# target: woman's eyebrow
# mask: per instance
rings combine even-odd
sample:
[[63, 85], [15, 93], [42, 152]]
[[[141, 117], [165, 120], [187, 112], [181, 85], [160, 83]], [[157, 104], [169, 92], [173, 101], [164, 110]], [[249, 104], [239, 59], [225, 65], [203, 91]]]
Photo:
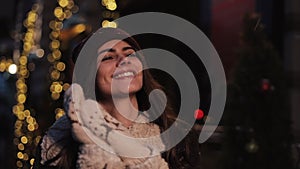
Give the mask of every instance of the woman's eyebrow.
[[125, 51], [130, 49], [135, 50], [133, 47], [129, 46], [122, 48], [122, 51]]
[[110, 49], [104, 49], [98, 52], [98, 55], [102, 54], [100, 53], [109, 52], [115, 52], [116, 50], [112, 48], [108, 48]]

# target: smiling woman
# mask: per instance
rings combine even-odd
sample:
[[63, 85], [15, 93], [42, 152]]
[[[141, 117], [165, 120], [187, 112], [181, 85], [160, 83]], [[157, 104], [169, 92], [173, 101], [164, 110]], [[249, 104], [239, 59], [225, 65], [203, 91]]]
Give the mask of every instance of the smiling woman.
[[[159, 136], [172, 125], [176, 119], [176, 115], [173, 110], [171, 104], [171, 99], [167, 97], [167, 103], [162, 113], [160, 109], [163, 99], [160, 94], [153, 94], [155, 104], [150, 103], [148, 95], [154, 90], [157, 89], [164, 91], [164, 89], [152, 76], [150, 70], [144, 69], [146, 65], [143, 55], [139, 52], [141, 49], [136, 41], [121, 29], [109, 28], [102, 28], [85, 41], [80, 44], [74, 49], [73, 60], [76, 64], [74, 70], [74, 82], [66, 93], [64, 103], [67, 114], [54, 123], [42, 140], [35, 164], [35, 168], [79, 168], [83, 169], [90, 168], [96, 169], [109, 168], [129, 168], [156, 169], [179, 168], [199, 168], [199, 149], [197, 137], [193, 130], [177, 145], [169, 150], [164, 150], [164, 145], [168, 143], [168, 138], [163, 139]], [[151, 116], [159, 117], [150, 123], [149, 120]], [[178, 133], [185, 129], [178, 128]], [[138, 138], [143, 138], [144, 141], [139, 141]], [[154, 111], [149, 112], [150, 106]]]

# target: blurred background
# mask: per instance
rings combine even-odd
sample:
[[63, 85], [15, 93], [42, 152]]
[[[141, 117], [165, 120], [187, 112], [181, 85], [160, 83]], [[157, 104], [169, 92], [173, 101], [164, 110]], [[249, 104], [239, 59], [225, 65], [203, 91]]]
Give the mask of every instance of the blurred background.
[[[42, 136], [53, 122], [64, 114], [62, 103], [64, 91], [70, 86], [72, 69], [70, 58], [71, 52], [75, 45], [90, 33], [101, 27], [118, 27], [113, 20], [126, 15], [141, 12], [151, 11], [169, 13], [184, 18], [198, 27], [209, 38], [216, 49], [224, 66], [228, 86], [226, 107], [220, 124], [211, 138], [201, 145], [201, 165], [203, 169], [299, 169], [300, 165], [300, 56], [300, 0], [191, 0], [187, 1], [171, 0], [60, 0], [54, 1], [32, 0], [15, 0], [3, 1], [0, 7], [0, 82], [0, 168], [31, 168], [34, 162], [35, 154], [35, 148]], [[143, 48], [155, 47], [169, 50], [177, 54], [190, 66], [197, 80], [201, 93], [200, 113], [195, 115], [197, 128], [200, 132], [203, 122], [213, 120], [207, 114], [210, 103], [210, 86], [205, 68], [200, 60], [193, 60], [198, 57], [187, 47], [173, 39], [156, 35], [148, 35], [144, 37], [137, 37]], [[173, 78], [167, 78], [162, 83], [168, 88], [171, 96], [178, 92], [178, 88], [170, 82]], [[180, 105], [175, 101], [174, 105]]]

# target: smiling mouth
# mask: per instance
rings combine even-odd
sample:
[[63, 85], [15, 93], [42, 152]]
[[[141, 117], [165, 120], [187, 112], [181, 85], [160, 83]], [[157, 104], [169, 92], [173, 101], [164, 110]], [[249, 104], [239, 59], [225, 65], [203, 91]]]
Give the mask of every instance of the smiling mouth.
[[131, 71], [129, 71], [125, 72], [119, 73], [113, 76], [114, 80], [115, 79], [130, 78], [135, 76], [135, 73]]

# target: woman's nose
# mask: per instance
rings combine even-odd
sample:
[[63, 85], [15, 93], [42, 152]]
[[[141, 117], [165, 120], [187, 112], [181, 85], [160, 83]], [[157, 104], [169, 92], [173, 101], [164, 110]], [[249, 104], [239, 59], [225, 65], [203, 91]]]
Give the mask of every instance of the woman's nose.
[[123, 66], [129, 64], [131, 64], [130, 60], [128, 59], [129, 58], [123, 55], [119, 57], [118, 66]]

